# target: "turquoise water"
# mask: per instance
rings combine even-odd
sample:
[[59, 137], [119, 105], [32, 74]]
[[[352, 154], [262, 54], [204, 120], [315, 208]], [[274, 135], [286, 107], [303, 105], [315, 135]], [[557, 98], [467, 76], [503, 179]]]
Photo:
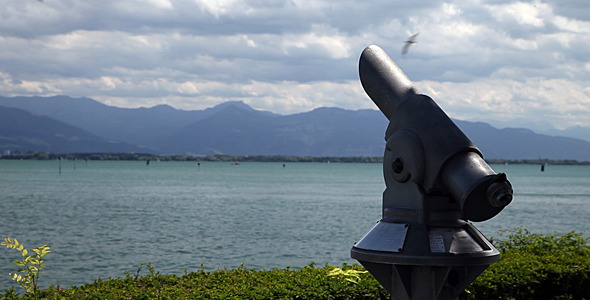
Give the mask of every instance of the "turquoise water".
[[[265, 269], [303, 266], [310, 263], [339, 265], [345, 262], [355, 263], [349, 256], [351, 246], [373, 226], [380, 217], [382, 193], [384, 189], [381, 164], [286, 163], [246, 163], [236, 166], [225, 163], [201, 162], [200, 166], [193, 162], [151, 162], [149, 166], [144, 162], [110, 161], [62, 161], [59, 175], [59, 161], [0, 161], [0, 237], [17, 237], [28, 249], [48, 243], [52, 251], [46, 258], [46, 272], [41, 279], [41, 284], [79, 285], [101, 278], [124, 276], [125, 269], [133, 274], [141, 263], [150, 263], [161, 273], [179, 274], [200, 269], [237, 268], [242, 262], [246, 268]], [[534, 232], [568, 232], [572, 230], [590, 232], [590, 166], [547, 166], [544, 172], [540, 172], [540, 166], [512, 165], [492, 165], [496, 171], [507, 173], [515, 191], [515, 200], [500, 215], [488, 221], [475, 224], [488, 237], [497, 235], [498, 230], [522, 226]], [[20, 257], [15, 250], [0, 248], [0, 291], [15, 285], [7, 275], [16, 269], [11, 262]]]

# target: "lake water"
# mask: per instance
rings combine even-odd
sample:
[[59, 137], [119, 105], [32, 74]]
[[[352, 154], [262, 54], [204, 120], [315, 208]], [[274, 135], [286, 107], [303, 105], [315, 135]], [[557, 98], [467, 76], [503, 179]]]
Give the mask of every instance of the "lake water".
[[[304, 266], [310, 263], [337, 265], [356, 262], [348, 256], [351, 246], [373, 226], [380, 217], [382, 193], [384, 189], [381, 164], [305, 163], [244, 163], [236, 166], [229, 163], [200, 162], [159, 162], [101, 161], [14, 161], [0, 160], [0, 237], [15, 237], [29, 249], [45, 244], [53, 251], [46, 256], [46, 273], [41, 276], [41, 285], [58, 284], [62, 286], [79, 285], [101, 278], [122, 277], [125, 270], [134, 274], [141, 263], [150, 263], [161, 273], [180, 274], [201, 269], [236, 268], [243, 262], [245, 268], [266, 269]], [[590, 166], [548, 166], [540, 173], [540, 166], [526, 165], [491, 165], [496, 172], [506, 172], [515, 190], [515, 199], [504, 211], [491, 220], [475, 224], [487, 237], [498, 236], [498, 229], [511, 229], [522, 226], [534, 232], [568, 232], [574, 230], [588, 234], [590, 230]], [[21, 257], [14, 249], [1, 248], [0, 253], [0, 291], [15, 285], [7, 273], [17, 270], [12, 261]]]

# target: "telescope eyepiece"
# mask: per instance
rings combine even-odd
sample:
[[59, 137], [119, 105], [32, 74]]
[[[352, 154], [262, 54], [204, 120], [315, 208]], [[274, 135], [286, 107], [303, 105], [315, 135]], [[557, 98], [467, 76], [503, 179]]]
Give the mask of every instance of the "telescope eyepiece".
[[496, 181], [489, 185], [486, 191], [486, 197], [489, 203], [494, 207], [502, 208], [508, 205], [512, 201], [513, 197], [513, 191], [511, 185], [506, 181]]

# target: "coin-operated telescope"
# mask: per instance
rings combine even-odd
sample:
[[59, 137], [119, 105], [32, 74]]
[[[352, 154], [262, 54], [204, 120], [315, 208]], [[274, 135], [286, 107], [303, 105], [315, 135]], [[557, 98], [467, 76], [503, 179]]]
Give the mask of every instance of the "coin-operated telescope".
[[480, 151], [462, 132], [430, 97], [419, 93], [408, 78], [386, 53], [377, 46], [369, 46], [361, 54], [359, 66], [360, 80], [366, 92], [390, 121], [385, 135], [386, 145], [383, 162], [383, 169], [386, 186], [383, 196], [382, 219], [351, 248], [351, 256], [356, 259], [390, 292], [392, 299], [454, 299], [482, 272], [491, 264], [499, 261], [499, 252], [469, 221], [484, 221], [493, 217], [513, 200], [512, 187], [504, 173], [496, 174], [483, 159]]

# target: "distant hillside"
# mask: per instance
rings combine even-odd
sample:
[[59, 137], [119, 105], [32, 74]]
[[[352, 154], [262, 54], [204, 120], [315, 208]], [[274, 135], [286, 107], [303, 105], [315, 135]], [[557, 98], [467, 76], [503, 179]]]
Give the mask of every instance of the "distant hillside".
[[498, 129], [486, 123], [479, 123], [461, 121], [455, 120], [455, 122], [463, 131], [482, 151], [486, 158], [503, 159], [532, 159], [547, 158], [559, 160], [573, 159], [586, 161], [590, 160], [590, 142], [584, 140], [566, 137], [544, 135], [535, 133], [531, 130], [520, 128], [510, 128]]
[[159, 144], [166, 147], [166, 152], [181, 153], [247, 155], [288, 155], [311, 156], [369, 156], [382, 155], [384, 147], [383, 133], [387, 124], [386, 118], [379, 111], [351, 111], [335, 108], [322, 108], [306, 113], [287, 116], [270, 115], [253, 110], [247, 110], [241, 106], [231, 105], [223, 108], [215, 114], [186, 126], [180, 130], [160, 140]]
[[[29, 115], [23, 115], [23, 111], [8, 113], [12, 119], [3, 118], [0, 125], [1, 149], [24, 149], [42, 151], [54, 151], [59, 143], [49, 138], [62, 135], [79, 137], [75, 146], [61, 141], [63, 152], [104, 152], [106, 145], [116, 145], [127, 149], [158, 154], [184, 154], [207, 155], [218, 154], [241, 155], [347, 156], [382, 156], [385, 143], [383, 139], [388, 122], [381, 112], [376, 110], [360, 110], [354, 111], [337, 108], [319, 108], [308, 112], [284, 116], [264, 111], [255, 110], [242, 102], [227, 102], [205, 110], [193, 111], [178, 110], [166, 105], [133, 109], [112, 107], [88, 98], [71, 98], [66, 96], [46, 97], [0, 97], [0, 105], [18, 108], [28, 111]], [[545, 159], [590, 161], [590, 142], [578, 139], [538, 134], [526, 129], [511, 128], [499, 129], [485, 123], [454, 120], [457, 124], [482, 151], [486, 159]], [[46, 130], [44, 138], [25, 130], [33, 127]], [[63, 125], [80, 133], [64, 134]], [[100, 149], [96, 148], [99, 140], [102, 144]], [[17, 137], [21, 143], [12, 143]], [[50, 125], [50, 121], [62, 126]]]
[[167, 105], [161, 105], [150, 108], [143, 108], [131, 109], [108, 106], [90, 98], [73, 98], [66, 96], [57, 96], [53, 97], [18, 97], [10, 98], [0, 97], [0, 106], [20, 108], [36, 115], [44, 115], [59, 121], [78, 127], [95, 135], [126, 142], [134, 144], [149, 145], [152, 138], [170, 133], [201, 117], [203, 111], [187, 111], [177, 110]]
[[134, 144], [143, 145], [154, 148], [154, 140], [158, 140], [163, 136], [169, 135], [191, 123], [214, 114], [228, 105], [233, 105], [241, 107], [247, 111], [255, 111], [252, 108], [240, 102], [230, 102], [218, 105], [218, 106], [200, 111], [192, 111], [178, 110], [168, 105], [160, 105], [149, 108], [140, 108], [132, 109], [109, 106], [89, 98], [74, 98], [66, 96], [42, 97], [18, 97], [8, 98], [0, 96], [0, 106], [19, 108], [36, 115], [44, 115], [56, 120], [72, 125], [99, 136]]
[[36, 116], [30, 113], [20, 109], [4, 107], [0, 106], [0, 150], [31, 150], [62, 153], [67, 152], [130, 152], [146, 150], [135, 146], [99, 137], [78, 128], [52, 119], [46, 116]]

